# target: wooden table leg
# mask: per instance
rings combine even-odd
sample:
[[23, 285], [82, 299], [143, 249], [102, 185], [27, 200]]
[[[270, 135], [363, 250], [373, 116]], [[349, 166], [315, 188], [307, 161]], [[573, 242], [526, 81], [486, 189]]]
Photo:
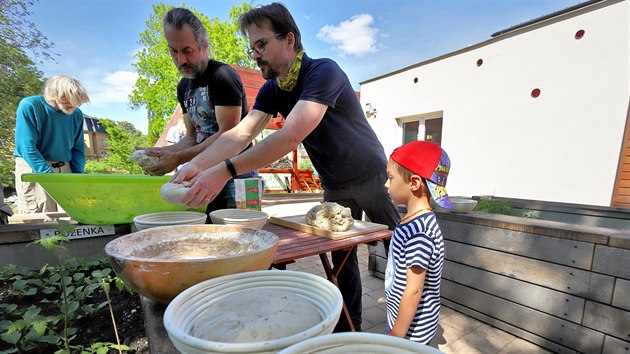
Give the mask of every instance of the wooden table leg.
[[[345, 264], [350, 254], [354, 247], [349, 249], [344, 250], [346, 253], [343, 260], [334, 271], [332, 267], [326, 253], [320, 254], [319, 255], [327, 277], [338, 289], [339, 287], [337, 280], [338, 274]], [[341, 319], [344, 320], [350, 329], [351, 332], [355, 332], [355, 328], [351, 319], [344, 300], [342, 307], [342, 314]]]

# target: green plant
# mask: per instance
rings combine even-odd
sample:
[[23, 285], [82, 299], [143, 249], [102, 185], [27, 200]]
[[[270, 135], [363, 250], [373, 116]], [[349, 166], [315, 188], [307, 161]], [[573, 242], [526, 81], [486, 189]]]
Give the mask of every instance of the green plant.
[[511, 203], [507, 200], [499, 200], [481, 199], [478, 203], [473, 210], [474, 211], [505, 215], [509, 215], [511, 208]]
[[538, 219], [538, 216], [531, 210], [526, 208], [521, 211], [513, 208], [509, 200], [503, 200], [481, 199], [478, 203], [473, 210], [475, 211], [482, 212], [505, 215], [511, 215], [523, 217], [527, 218]]
[[[0, 353], [13, 353], [42, 352], [42, 346], [56, 350], [43, 350], [54, 354], [73, 353], [106, 353], [110, 350], [129, 351], [128, 346], [106, 342], [98, 342], [85, 346], [71, 344], [78, 331], [74, 324], [76, 320], [92, 316], [100, 309], [108, 305], [110, 301], [93, 302], [98, 291], [105, 291], [109, 300], [109, 286], [113, 283], [118, 291], [133, 292], [119, 278], [114, 276], [107, 259], [91, 261], [75, 258], [62, 262], [61, 255], [65, 250], [64, 242], [69, 240], [62, 236], [54, 236], [33, 242], [43, 247], [53, 255], [56, 266], [46, 265], [38, 271], [33, 271], [21, 266], [9, 265], [0, 270], [0, 284], [5, 284], [0, 290]], [[70, 231], [75, 226], [62, 222], [58, 228], [62, 233]], [[3, 342], [11, 346], [7, 349]]]

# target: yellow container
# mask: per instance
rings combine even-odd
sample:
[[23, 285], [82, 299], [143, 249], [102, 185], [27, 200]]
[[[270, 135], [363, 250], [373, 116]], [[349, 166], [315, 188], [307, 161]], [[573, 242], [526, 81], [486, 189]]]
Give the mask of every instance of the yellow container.
[[35, 173], [22, 175], [22, 182], [38, 182], [64, 210], [73, 219], [80, 223], [97, 225], [110, 224], [121, 224], [132, 223], [135, 216], [156, 212], [190, 210], [205, 212], [205, 209], [190, 209], [182, 205], [175, 205], [168, 203], [160, 197], [160, 187], [169, 180], [170, 176], [125, 175], [115, 174], [75, 174]]

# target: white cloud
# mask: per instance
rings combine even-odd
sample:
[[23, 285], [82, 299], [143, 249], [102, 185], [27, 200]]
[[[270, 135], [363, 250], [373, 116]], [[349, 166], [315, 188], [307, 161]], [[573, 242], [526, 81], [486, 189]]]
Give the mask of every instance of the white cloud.
[[333, 49], [339, 52], [343, 56], [348, 55], [361, 56], [372, 53], [378, 52], [380, 47], [377, 42], [378, 28], [372, 26], [374, 21], [373, 17], [368, 14], [360, 14], [351, 17], [349, 20], [342, 21], [339, 25], [327, 25], [321, 28], [317, 34], [317, 38], [325, 42], [333, 44]]
[[99, 104], [108, 103], [127, 103], [129, 94], [130, 94], [138, 77], [138, 73], [127, 71], [115, 71], [117, 72], [107, 74], [101, 81], [98, 91], [93, 94], [90, 94], [91, 101]]

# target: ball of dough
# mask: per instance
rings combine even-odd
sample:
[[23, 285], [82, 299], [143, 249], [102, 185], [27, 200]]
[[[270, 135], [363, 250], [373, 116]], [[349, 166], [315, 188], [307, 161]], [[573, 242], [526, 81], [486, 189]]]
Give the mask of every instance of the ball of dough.
[[129, 157], [129, 158], [141, 167], [144, 168], [152, 165], [158, 162], [159, 162], [159, 158], [154, 156], [148, 156], [145, 150], [135, 150]]
[[239, 343], [259, 342], [284, 338], [304, 331], [315, 326], [323, 320], [317, 308], [312, 302], [300, 295], [280, 290], [263, 288], [240, 291], [229, 295], [215, 301], [194, 320], [190, 334], [195, 337], [218, 342]]
[[176, 205], [183, 205], [180, 201], [181, 199], [190, 189], [190, 188], [183, 185], [185, 184], [167, 182], [169, 183], [164, 184], [160, 189], [160, 194], [163, 199], [169, 203]]
[[305, 217], [307, 224], [335, 232], [340, 232], [349, 230], [352, 226], [354, 222], [350, 208], [345, 207], [333, 202], [325, 202], [320, 205], [316, 206], [309, 210]]

